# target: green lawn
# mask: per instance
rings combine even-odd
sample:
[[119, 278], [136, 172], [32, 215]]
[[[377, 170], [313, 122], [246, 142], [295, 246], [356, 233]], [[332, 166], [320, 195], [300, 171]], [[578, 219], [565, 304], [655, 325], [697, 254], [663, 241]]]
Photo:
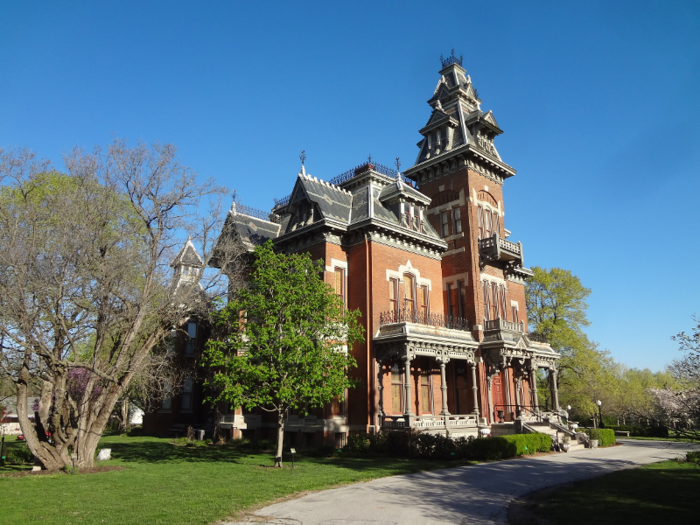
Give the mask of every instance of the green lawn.
[[[0, 477], [0, 522], [16, 524], [28, 523], [167, 524], [208, 524], [249, 507], [300, 491], [321, 489], [335, 485], [372, 479], [391, 475], [456, 466], [458, 463], [384, 458], [298, 458], [295, 469], [272, 469], [272, 455], [234, 448], [213, 446], [192, 448], [171, 445], [170, 440], [150, 437], [127, 437], [112, 436], [103, 438], [101, 446], [112, 448], [112, 460], [101, 464], [125, 466], [126, 470], [71, 476], [62, 474], [16, 478]], [[0, 468], [0, 474], [14, 470]]]
[[667, 437], [656, 437], [634, 436], [628, 436], [630, 437], [622, 436], [615, 436], [619, 439], [632, 439], [643, 440], [666, 441], [671, 441], [695, 443], [698, 441], [687, 438], [683, 438], [671, 436]]
[[697, 465], [671, 460], [613, 473], [602, 477], [577, 483], [572, 488], [559, 491], [541, 501], [536, 514], [554, 523], [564, 523], [568, 525], [617, 524], [635, 523], [639, 524], [654, 523], [698, 523], [698, 505], [697, 496], [700, 492], [700, 469]]

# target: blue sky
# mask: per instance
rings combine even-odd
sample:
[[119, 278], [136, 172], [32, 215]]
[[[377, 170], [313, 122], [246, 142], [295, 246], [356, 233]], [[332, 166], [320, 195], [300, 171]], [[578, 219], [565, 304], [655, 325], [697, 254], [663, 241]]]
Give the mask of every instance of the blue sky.
[[112, 136], [177, 144], [183, 163], [237, 191], [244, 203], [264, 210], [290, 191], [299, 167], [299, 150], [307, 150], [307, 171], [326, 180], [358, 164], [369, 155], [388, 166], [399, 155], [404, 169], [414, 164], [420, 130], [430, 114], [427, 103], [438, 79], [439, 57], [454, 48], [477, 87], [485, 110], [492, 109], [505, 133], [495, 141], [502, 158], [519, 172], [505, 184], [506, 226], [524, 243], [526, 264], [571, 269], [592, 292], [589, 303], [590, 336], [628, 366], [660, 369], [679, 354], [669, 336], [692, 327], [691, 314], [698, 312], [698, 278], [700, 207], [700, 3], [696, 2], [442, 2], [4, 2], [0, 4], [0, 147], [26, 146], [61, 166], [60, 155], [76, 145], [87, 148], [109, 142]]

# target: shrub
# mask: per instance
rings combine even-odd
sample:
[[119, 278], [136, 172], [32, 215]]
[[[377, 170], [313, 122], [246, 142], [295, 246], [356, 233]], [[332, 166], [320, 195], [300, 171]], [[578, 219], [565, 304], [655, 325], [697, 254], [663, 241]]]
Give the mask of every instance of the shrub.
[[605, 429], [582, 429], [591, 439], [598, 440], [601, 447], [608, 446], [616, 444], [615, 430], [607, 428]]
[[688, 451], [686, 455], [686, 461], [691, 463], [700, 464], [700, 451]]
[[20, 443], [9, 445], [6, 443], [4, 448], [5, 462], [10, 465], [17, 465], [32, 464], [34, 461], [34, 456], [24, 443]]

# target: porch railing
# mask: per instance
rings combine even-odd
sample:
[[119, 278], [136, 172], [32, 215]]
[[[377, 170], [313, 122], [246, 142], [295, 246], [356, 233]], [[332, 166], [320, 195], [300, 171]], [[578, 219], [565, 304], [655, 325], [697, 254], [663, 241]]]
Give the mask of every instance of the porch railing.
[[438, 314], [431, 314], [419, 309], [412, 308], [405, 305], [405, 307], [380, 313], [380, 325], [392, 324], [405, 322], [432, 326], [465, 331], [470, 331], [470, 327], [469, 322], [465, 319], [460, 317], [446, 316]]
[[[456, 415], [444, 416], [436, 415], [408, 416], [400, 415], [398, 416], [384, 416], [382, 426], [386, 429], [404, 429], [408, 428], [425, 429], [445, 429], [477, 427], [477, 420], [475, 415]], [[407, 416], [410, 420], [410, 423], [407, 422]]]

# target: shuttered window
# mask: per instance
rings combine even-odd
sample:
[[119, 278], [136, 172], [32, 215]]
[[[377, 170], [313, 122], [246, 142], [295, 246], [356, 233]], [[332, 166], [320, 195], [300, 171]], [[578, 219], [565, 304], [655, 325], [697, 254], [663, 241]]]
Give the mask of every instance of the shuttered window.
[[415, 310], [415, 282], [414, 277], [410, 274], [404, 274], [404, 293], [406, 304], [407, 314], [412, 315]]
[[336, 295], [342, 300], [345, 305], [345, 292], [344, 294], [345, 274], [344, 269], [338, 268], [336, 267], [334, 270], [334, 287]]
[[389, 281], [389, 295], [390, 311], [396, 313], [398, 308], [398, 299], [397, 301], [398, 293], [398, 283], [397, 279], [391, 278]]
[[452, 211], [453, 227], [453, 233], [456, 234], [462, 232], [461, 215], [461, 211], [459, 207], [455, 207]]
[[428, 314], [428, 290], [427, 286], [419, 286], [418, 289], [418, 299], [419, 311], [421, 318], [421, 322], [427, 322]]
[[392, 402], [391, 409], [393, 414], [401, 414], [403, 411], [403, 400], [402, 391], [403, 393], [402, 375], [398, 364], [394, 364], [391, 369], [391, 382]]
[[432, 414], [431, 375], [429, 371], [427, 372], [421, 372], [421, 396], [420, 407], [421, 413], [426, 414]]

